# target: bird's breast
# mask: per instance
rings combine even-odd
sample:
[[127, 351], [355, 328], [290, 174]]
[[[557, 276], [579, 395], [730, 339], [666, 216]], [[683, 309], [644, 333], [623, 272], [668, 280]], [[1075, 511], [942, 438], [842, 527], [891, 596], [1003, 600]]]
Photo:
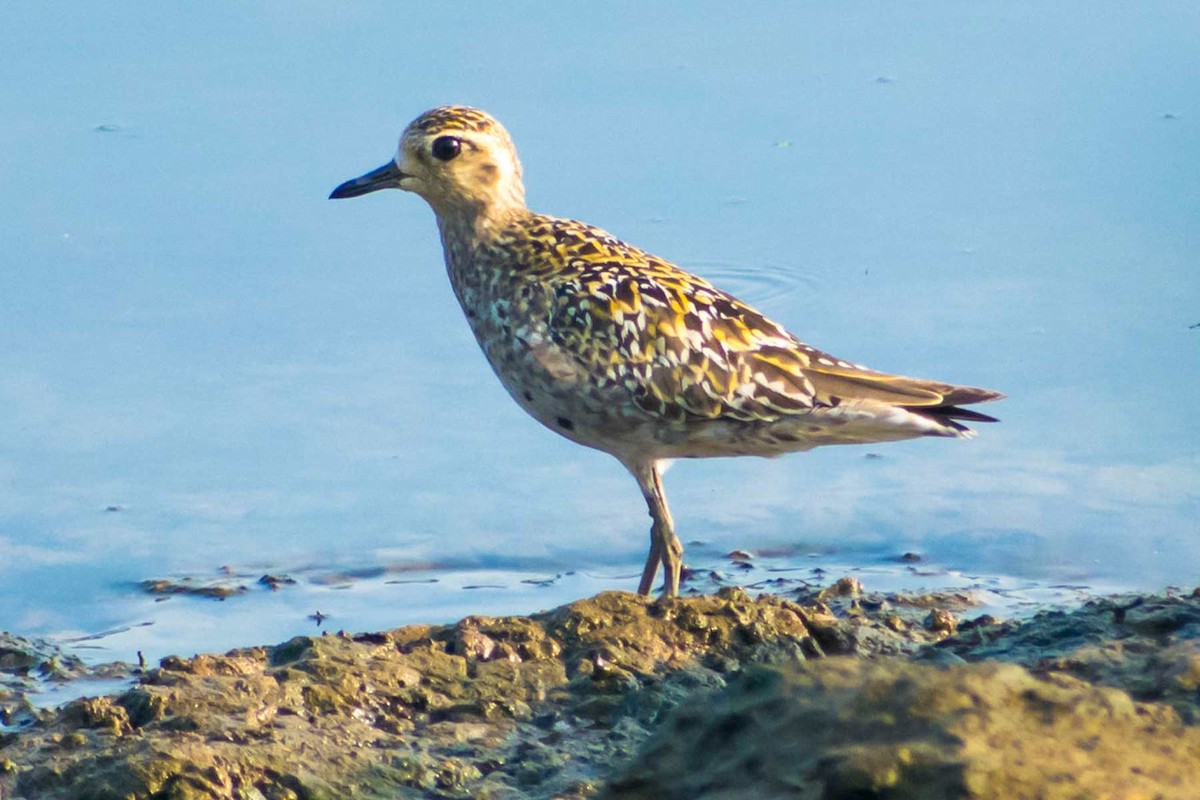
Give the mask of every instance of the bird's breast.
[[618, 386], [598, 384], [574, 355], [556, 343], [549, 330], [550, 294], [538, 286], [516, 281], [474, 279], [453, 281], [456, 295], [472, 331], [491, 368], [514, 401], [543, 425], [577, 442], [602, 449], [606, 441], [641, 423], [640, 410], [629, 401], [629, 392]]

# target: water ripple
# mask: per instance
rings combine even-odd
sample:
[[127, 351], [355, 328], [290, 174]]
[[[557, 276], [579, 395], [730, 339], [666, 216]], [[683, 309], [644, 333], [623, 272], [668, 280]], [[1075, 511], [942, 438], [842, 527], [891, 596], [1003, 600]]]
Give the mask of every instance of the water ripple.
[[822, 270], [806, 265], [765, 261], [746, 264], [725, 260], [697, 260], [687, 262], [685, 268], [709, 281], [717, 287], [770, 315], [779, 315], [785, 310], [807, 308], [819, 298], [828, 279]]

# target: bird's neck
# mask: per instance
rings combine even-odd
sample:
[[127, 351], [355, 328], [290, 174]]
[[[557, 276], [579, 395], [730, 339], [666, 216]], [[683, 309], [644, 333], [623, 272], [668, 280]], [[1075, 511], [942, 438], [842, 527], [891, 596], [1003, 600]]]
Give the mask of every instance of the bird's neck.
[[512, 229], [532, 213], [522, 205], [466, 206], [441, 209], [435, 207], [447, 268], [453, 278], [466, 278], [475, 268], [480, 252], [502, 244]]

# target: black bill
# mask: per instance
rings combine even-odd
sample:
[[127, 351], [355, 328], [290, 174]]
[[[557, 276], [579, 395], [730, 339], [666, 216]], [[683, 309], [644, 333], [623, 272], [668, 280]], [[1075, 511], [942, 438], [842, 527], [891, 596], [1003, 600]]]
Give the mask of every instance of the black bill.
[[355, 197], [379, 190], [390, 188], [400, 188], [400, 182], [406, 176], [393, 161], [363, 175], [345, 182], [336, 187], [329, 196], [330, 199], [341, 199]]

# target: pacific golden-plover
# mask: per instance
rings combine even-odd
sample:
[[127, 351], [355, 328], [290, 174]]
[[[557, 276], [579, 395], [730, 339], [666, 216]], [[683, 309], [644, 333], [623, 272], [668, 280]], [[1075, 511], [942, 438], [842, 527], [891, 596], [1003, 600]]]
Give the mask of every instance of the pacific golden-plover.
[[634, 475], [653, 518], [650, 549], [637, 591], [649, 595], [660, 562], [665, 570], [664, 596], [678, 594], [682, 553], [661, 483], [661, 469], [669, 459], [744, 455], [773, 456], [823, 445], [882, 442], [923, 436], [966, 437], [974, 434], [957, 420], [991, 422], [995, 419], [959, 406], [1002, 398], [999, 392], [879, 373], [812, 348], [741, 301], [666, 261], [584, 223], [534, 213], [526, 207], [521, 165], [508, 132], [493, 116], [468, 106], [442, 106], [422, 114], [404, 130], [392, 162], [338, 186], [329, 197], [346, 199], [389, 187], [421, 195], [436, 212], [450, 283], [487, 360], [512, 398], [539, 422], [567, 439], [612, 454]]

